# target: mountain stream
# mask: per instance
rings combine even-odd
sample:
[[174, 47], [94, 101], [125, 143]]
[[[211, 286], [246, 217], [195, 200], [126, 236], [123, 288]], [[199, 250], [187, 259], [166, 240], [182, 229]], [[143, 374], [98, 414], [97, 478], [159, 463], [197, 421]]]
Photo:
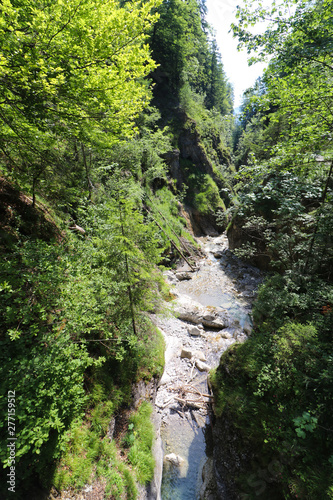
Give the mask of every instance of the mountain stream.
[[206, 498], [203, 477], [204, 465], [212, 454], [211, 424], [210, 420], [211, 408], [211, 398], [207, 384], [208, 371], [218, 365], [222, 353], [234, 342], [243, 342], [251, 332], [251, 305], [262, 276], [258, 269], [239, 260], [229, 251], [227, 238], [224, 234], [218, 237], [206, 237], [198, 238], [205, 256], [198, 263], [198, 270], [191, 272], [185, 267], [174, 272], [166, 271], [165, 276], [175, 297], [173, 308], [169, 315], [155, 318], [155, 322], [162, 332], [166, 341], [165, 370], [159, 385], [156, 400], [156, 410], [160, 428], [164, 458], [161, 491], [161, 500], [190, 500]]

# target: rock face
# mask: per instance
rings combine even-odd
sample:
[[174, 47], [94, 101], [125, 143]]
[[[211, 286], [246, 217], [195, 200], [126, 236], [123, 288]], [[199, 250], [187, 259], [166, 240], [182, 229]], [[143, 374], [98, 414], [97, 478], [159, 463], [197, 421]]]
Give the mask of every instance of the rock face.
[[[181, 131], [178, 142], [180, 154], [181, 158], [190, 160], [201, 172], [208, 174], [214, 179], [216, 183], [222, 187], [220, 179], [216, 175], [213, 169], [212, 163], [208, 156], [202, 143], [200, 134], [195, 120], [191, 119], [183, 110], [180, 109], [179, 116], [184, 125]], [[221, 145], [219, 137], [214, 137], [213, 146], [218, 158], [218, 162], [225, 165], [231, 163], [231, 158], [229, 152]]]
[[213, 454], [214, 468], [216, 477], [217, 489], [217, 499], [226, 500], [240, 500], [245, 495], [236, 488], [234, 478], [245, 472], [249, 463], [255, 458], [254, 454], [249, 448], [236, 428], [232, 425], [232, 418], [225, 412], [223, 417], [216, 419], [213, 430], [213, 439], [214, 443]]
[[176, 180], [176, 183], [177, 189], [181, 189], [181, 187], [184, 181], [183, 174], [180, 168], [180, 152], [177, 148], [167, 152], [162, 155], [162, 157], [167, 165], [171, 176], [171, 178]]
[[210, 456], [206, 461], [203, 467], [202, 472], [202, 484], [200, 490], [200, 500], [217, 500], [218, 496], [217, 486], [216, 482], [213, 459]]
[[194, 235], [199, 236], [205, 235], [208, 236], [216, 236], [219, 234], [218, 232], [221, 228], [217, 226], [215, 214], [204, 214], [204, 215], [197, 210], [192, 207], [184, 206], [182, 212], [182, 216], [189, 222], [192, 229]]
[[162, 440], [160, 434], [160, 417], [155, 411], [152, 416], [152, 420], [154, 425], [155, 431], [155, 440], [153, 446], [153, 454], [155, 461], [155, 467], [153, 480], [147, 485], [144, 492], [142, 496], [143, 500], [161, 500], [161, 495], [160, 495], [162, 479], [163, 467], [163, 447]]
[[[178, 190], [181, 190], [184, 184], [188, 184], [187, 173], [182, 167], [181, 161], [186, 160], [192, 164], [197, 171], [207, 174], [211, 177], [219, 188], [225, 188], [223, 181], [215, 172], [213, 168], [212, 162], [209, 158], [203, 145], [199, 131], [196, 122], [187, 115], [185, 111], [179, 108], [177, 114], [181, 127], [181, 131], [178, 140], [178, 149], [171, 150], [164, 154], [163, 158], [168, 167], [171, 178], [176, 180], [176, 186]], [[211, 210], [210, 212], [203, 214], [193, 207], [183, 207], [187, 214], [186, 219], [190, 221], [191, 227], [195, 235], [200, 236], [204, 235], [217, 236], [222, 229], [217, 225], [215, 211]], [[213, 147], [216, 154], [214, 160], [218, 163], [228, 165], [231, 161], [230, 155], [226, 149], [222, 144], [219, 136], [213, 137]]]

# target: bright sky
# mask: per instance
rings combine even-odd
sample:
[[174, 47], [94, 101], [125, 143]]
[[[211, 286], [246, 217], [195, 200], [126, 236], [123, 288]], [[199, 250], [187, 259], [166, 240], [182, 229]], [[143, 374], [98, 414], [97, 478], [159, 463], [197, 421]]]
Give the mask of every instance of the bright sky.
[[235, 100], [234, 107], [236, 108], [240, 106], [242, 99], [242, 95], [245, 90], [253, 85], [258, 76], [261, 76], [266, 65], [261, 63], [257, 63], [249, 67], [247, 62], [248, 56], [245, 50], [238, 52], [237, 49], [238, 40], [229, 32], [231, 23], [236, 21], [235, 16], [236, 6], [242, 4], [242, 0], [206, 0], [207, 10], [208, 8], [207, 21], [215, 28], [216, 39], [222, 58], [224, 69], [229, 81], [233, 84]]

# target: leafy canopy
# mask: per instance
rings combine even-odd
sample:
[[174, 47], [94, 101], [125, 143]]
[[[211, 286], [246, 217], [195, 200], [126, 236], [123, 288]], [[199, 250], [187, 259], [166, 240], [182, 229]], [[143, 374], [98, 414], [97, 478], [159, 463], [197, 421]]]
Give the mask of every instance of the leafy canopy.
[[160, 0], [150, 0], [146, 2], [132, 2], [120, 8], [117, 0], [78, 0], [46, 2], [4, 0], [1, 5], [0, 36], [0, 139], [2, 154], [1, 165], [22, 180], [34, 181], [47, 171], [54, 170], [71, 152], [71, 141], [76, 140], [104, 148], [113, 144], [119, 136], [130, 136], [133, 131], [135, 118], [148, 103], [149, 95], [148, 83], [143, 80], [155, 66], [145, 42], [147, 29], [158, 17], [151, 12]]

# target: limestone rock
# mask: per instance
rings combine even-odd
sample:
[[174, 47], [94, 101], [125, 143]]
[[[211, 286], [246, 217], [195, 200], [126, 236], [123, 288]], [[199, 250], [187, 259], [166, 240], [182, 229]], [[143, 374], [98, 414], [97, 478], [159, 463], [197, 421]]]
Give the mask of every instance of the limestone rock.
[[243, 330], [246, 335], [250, 335], [252, 331], [252, 327], [250, 323], [251, 322], [246, 321], [244, 325]]
[[114, 417], [113, 416], [109, 422], [107, 433], [107, 437], [112, 441], [114, 433], [115, 428], [115, 424], [116, 422]]
[[227, 322], [223, 319], [219, 317], [217, 317], [213, 320], [209, 320], [205, 319], [204, 318], [202, 322], [204, 326], [211, 328], [218, 329], [222, 329], [226, 327], [227, 326]]
[[164, 460], [167, 461], [176, 466], [179, 466], [185, 462], [185, 460], [180, 456], [175, 454], [175, 453], [171, 453], [167, 455], [165, 455]]
[[207, 360], [205, 355], [202, 351], [196, 350], [198, 351], [194, 351], [194, 353], [192, 355], [195, 359], [201, 361], [205, 362]]
[[193, 336], [200, 336], [202, 332], [202, 329], [198, 328], [200, 327], [195, 326], [192, 326], [188, 327], [188, 333]]
[[183, 347], [181, 351], [181, 353], [180, 357], [182, 358], [186, 358], [191, 359], [193, 355], [193, 354], [192, 350]]
[[200, 490], [200, 500], [216, 500], [217, 496], [217, 488], [215, 476], [213, 458], [207, 458], [206, 462], [203, 467], [202, 472], [202, 484]]
[[196, 360], [195, 364], [198, 370], [202, 372], [205, 371], [210, 371], [211, 367], [205, 363], [199, 360]]
[[202, 318], [205, 313], [205, 309], [202, 305], [188, 297], [184, 295], [179, 297], [175, 310], [179, 319], [197, 324], [202, 323]]
[[227, 328], [219, 332], [219, 334], [222, 338], [227, 339], [231, 339], [233, 337], [232, 333], [231, 333], [229, 328]]
[[225, 328], [224, 329], [218, 332], [218, 333], [221, 337], [222, 338], [227, 339], [236, 338], [236, 337], [240, 332], [241, 330], [238, 328], [236, 328], [233, 326]]
[[179, 281], [177, 277], [172, 271], [168, 270], [163, 272], [163, 275], [165, 279], [168, 284], [175, 284]]
[[213, 328], [218, 328], [222, 329], [226, 326], [228, 322], [226, 318], [221, 317], [221, 313], [218, 312], [215, 308], [211, 307], [207, 308], [202, 305], [189, 297], [182, 294], [178, 299], [175, 309], [178, 318], [184, 321], [188, 321], [195, 324], [199, 324], [201, 323], [205, 326]]
[[172, 381], [172, 377], [165, 372], [164, 372], [162, 376], [162, 377], [159, 382], [159, 386], [167, 385], [171, 383]]
[[210, 312], [203, 314], [203, 318], [204, 320], [209, 322], [210, 321], [214, 321], [215, 319], [215, 315]]
[[177, 272], [175, 276], [180, 281], [188, 280], [192, 279], [192, 276], [187, 272]]

